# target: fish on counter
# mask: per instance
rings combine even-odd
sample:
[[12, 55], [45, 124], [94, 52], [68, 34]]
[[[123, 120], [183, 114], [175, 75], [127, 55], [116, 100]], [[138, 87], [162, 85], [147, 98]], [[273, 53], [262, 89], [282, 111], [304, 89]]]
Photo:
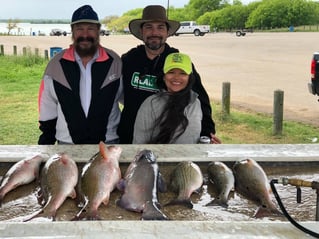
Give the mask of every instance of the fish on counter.
[[160, 205], [158, 199], [158, 192], [166, 192], [166, 185], [160, 173], [156, 158], [154, 154], [151, 150], [144, 149], [138, 153], [130, 164], [125, 173], [124, 178], [120, 180], [118, 187], [123, 193], [117, 203], [118, 206], [127, 210], [142, 213], [141, 220], [168, 220], [168, 218], [160, 209]]
[[57, 211], [64, 202], [67, 197], [75, 198], [76, 196], [75, 188], [78, 180], [78, 169], [76, 164], [74, 160], [69, 157], [66, 153], [61, 153], [54, 155], [48, 159], [41, 171], [40, 176], [40, 190], [38, 194], [38, 201], [43, 207], [41, 210], [23, 221], [28, 221], [34, 218], [39, 217], [44, 217], [49, 218], [55, 221]]
[[41, 164], [44, 159], [44, 157], [41, 153], [31, 157], [27, 157], [13, 164], [7, 172], [2, 179], [0, 189], [0, 206], [1, 208], [2, 204], [4, 198], [7, 193], [22, 185], [28, 184], [32, 182], [37, 179], [38, 179], [39, 175], [40, 167]]
[[255, 160], [251, 159], [243, 159], [235, 163], [233, 167], [233, 171], [235, 178], [235, 191], [242, 195], [247, 199], [255, 203], [258, 207], [254, 217], [258, 218], [267, 216], [272, 215], [282, 215], [282, 213], [278, 210], [276, 206], [273, 202], [271, 198], [271, 190], [269, 182], [266, 174], [263, 169]]
[[208, 177], [209, 181], [213, 184], [215, 189], [216, 189], [217, 196], [210, 202], [205, 206], [214, 206], [216, 205], [221, 206], [226, 208], [228, 207], [228, 203], [229, 195], [231, 191], [234, 187], [235, 179], [232, 171], [225, 163], [221, 162], [210, 162], [207, 169]]
[[198, 165], [191, 161], [183, 161], [178, 164], [171, 173], [170, 182], [169, 186], [172, 191], [177, 193], [178, 195], [176, 199], [174, 199], [164, 206], [173, 205], [178, 205], [176, 204], [184, 205], [189, 208], [193, 208], [193, 204], [190, 197], [195, 192], [199, 192], [200, 189], [203, 183], [203, 176], [201, 171]]
[[107, 146], [102, 142], [100, 142], [99, 147], [99, 151], [96, 155], [92, 157], [88, 163], [84, 165], [79, 181], [79, 190], [82, 194], [84, 199], [84, 205], [82, 209], [76, 216], [73, 220], [95, 220], [100, 219], [98, 215], [98, 208], [101, 204], [108, 205], [111, 192], [115, 189], [118, 183], [121, 178], [121, 171], [119, 165], [119, 159], [122, 152], [122, 148], [118, 146]]

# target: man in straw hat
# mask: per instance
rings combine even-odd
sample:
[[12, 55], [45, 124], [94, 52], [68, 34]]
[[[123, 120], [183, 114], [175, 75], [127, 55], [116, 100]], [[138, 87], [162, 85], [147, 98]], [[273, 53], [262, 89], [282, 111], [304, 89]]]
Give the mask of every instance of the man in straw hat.
[[[167, 55], [174, 52], [178, 52], [178, 49], [170, 47], [166, 42], [167, 38], [173, 35], [178, 29], [181, 23], [167, 19], [166, 11], [164, 7], [157, 5], [148, 5], [143, 10], [142, 18], [130, 21], [129, 26], [130, 32], [137, 38], [143, 41], [144, 44], [131, 49], [126, 53], [122, 55], [123, 68], [124, 106], [121, 116], [118, 132], [120, 139], [120, 143], [124, 144], [128, 144], [132, 143], [135, 120], [139, 107], [148, 96], [149, 96], [159, 91], [156, 82], [158, 77], [162, 72], [165, 59]], [[199, 95], [203, 116], [201, 134], [203, 136], [207, 136], [211, 139], [211, 143], [220, 143], [220, 141], [215, 135], [215, 125], [211, 116], [212, 112], [208, 95], [203, 86], [199, 75], [193, 66], [192, 70], [196, 78], [193, 89]]]
[[84, 5], [74, 11], [71, 22], [72, 36], [73, 44], [68, 48], [55, 55], [50, 61], [46, 69], [41, 83], [39, 95], [39, 119], [41, 134], [38, 141], [39, 144], [54, 144], [57, 142], [63, 144], [96, 144], [102, 141], [109, 144], [119, 142], [119, 138], [117, 134], [117, 128], [120, 118], [120, 110], [118, 104], [119, 99], [122, 94], [121, 74], [122, 64], [120, 56], [112, 50], [105, 48], [100, 45], [100, 24], [97, 13], [88, 5]]

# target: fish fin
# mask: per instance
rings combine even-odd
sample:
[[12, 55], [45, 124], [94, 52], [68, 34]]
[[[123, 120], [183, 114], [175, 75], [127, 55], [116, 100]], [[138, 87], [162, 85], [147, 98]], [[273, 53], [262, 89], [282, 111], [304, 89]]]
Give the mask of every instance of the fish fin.
[[69, 196], [70, 197], [73, 199], [75, 199], [77, 195], [75, 189], [73, 189]]
[[126, 186], [126, 180], [122, 178], [123, 179], [120, 179], [116, 186], [119, 191], [124, 191], [124, 190]]
[[157, 208], [155, 204], [151, 202], [147, 202], [145, 205], [145, 207], [142, 213], [141, 219], [144, 220], [169, 220], [169, 218], [162, 212]]
[[103, 158], [106, 160], [108, 159], [107, 150], [105, 146], [105, 143], [101, 141], [100, 140], [99, 146], [99, 150]]
[[86, 206], [84, 207], [83, 207], [77, 215], [71, 219], [71, 221], [88, 220], [101, 220], [101, 219], [98, 215], [97, 210], [88, 210]]
[[107, 195], [103, 201], [103, 204], [106, 205], [108, 205], [110, 197], [110, 195], [108, 195], [108, 197]]
[[76, 204], [79, 206], [77, 207], [82, 207], [87, 203], [86, 200], [86, 199], [83, 192], [82, 191], [81, 184], [81, 180], [79, 177], [78, 182], [75, 188], [76, 198], [75, 198], [76, 200]]
[[193, 192], [197, 194], [201, 194], [202, 192], [202, 187], [199, 187], [199, 188], [193, 191]]
[[40, 205], [43, 206], [46, 204], [46, 199], [45, 201], [44, 196], [42, 190], [40, 189], [37, 193], [37, 200]]
[[180, 205], [182, 205], [186, 207], [191, 209], [193, 208], [193, 204], [190, 199], [175, 199], [164, 205], [165, 206]]
[[121, 198], [117, 199], [115, 202], [116, 206], [123, 208], [121, 200]]
[[158, 174], [157, 183], [159, 192], [163, 193], [167, 191], [167, 185], [162, 175], [161, 174], [161, 173]]

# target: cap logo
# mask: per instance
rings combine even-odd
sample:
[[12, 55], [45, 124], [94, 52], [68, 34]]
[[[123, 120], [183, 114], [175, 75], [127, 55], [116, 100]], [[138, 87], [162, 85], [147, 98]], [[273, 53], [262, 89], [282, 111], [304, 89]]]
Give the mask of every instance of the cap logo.
[[183, 60], [181, 55], [179, 54], [175, 54], [174, 56], [173, 54], [172, 62], [183, 63]]
[[83, 9], [81, 12], [81, 15], [84, 16], [90, 15], [88, 14], [88, 10], [90, 9], [85, 8], [87, 9]]

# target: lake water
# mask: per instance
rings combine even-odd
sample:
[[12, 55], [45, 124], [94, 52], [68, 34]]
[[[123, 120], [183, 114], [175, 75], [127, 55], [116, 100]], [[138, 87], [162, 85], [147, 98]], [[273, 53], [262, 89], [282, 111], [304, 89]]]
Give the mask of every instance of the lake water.
[[[16, 35], [39, 35], [39, 33], [47, 35], [49, 35], [52, 29], [57, 28], [67, 32], [71, 32], [71, 29], [70, 24], [41, 24], [23, 23], [18, 23], [16, 28], [12, 29], [9, 34]], [[8, 24], [6, 23], [0, 23], [0, 34], [7, 34], [8, 30], [8, 27], [7, 29]]]

